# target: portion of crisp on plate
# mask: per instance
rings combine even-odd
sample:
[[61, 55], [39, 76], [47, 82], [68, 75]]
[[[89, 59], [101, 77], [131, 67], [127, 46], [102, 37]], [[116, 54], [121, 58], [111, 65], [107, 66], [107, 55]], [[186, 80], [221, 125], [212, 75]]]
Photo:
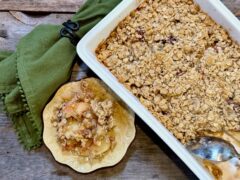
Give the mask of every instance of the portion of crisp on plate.
[[85, 173], [103, 167], [115, 165], [117, 163], [121, 160], [135, 136], [134, 113], [131, 111], [116, 97], [112, 93], [100, 80], [93, 78], [88, 78], [77, 82], [72, 82], [67, 84], [60, 88], [52, 100], [46, 107], [43, 113], [44, 125], [44, 129], [43, 138], [45, 143], [52, 153], [57, 161], [68, 165], [77, 171]]
[[233, 41], [229, 36], [226, 30], [216, 23], [191, 0], [146, 0], [139, 7], [123, 20], [104, 42], [100, 44], [96, 51], [96, 54], [100, 62], [104, 64], [117, 78], [125, 87], [129, 89], [152, 114], [160, 121], [184, 144], [205, 131], [216, 132], [227, 130], [240, 131], [240, 45]]

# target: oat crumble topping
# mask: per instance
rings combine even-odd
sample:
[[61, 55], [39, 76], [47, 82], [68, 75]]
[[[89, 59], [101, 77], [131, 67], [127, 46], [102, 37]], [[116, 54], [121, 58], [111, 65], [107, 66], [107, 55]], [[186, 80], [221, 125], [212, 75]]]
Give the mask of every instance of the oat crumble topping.
[[99, 46], [96, 52], [98, 58], [118, 79], [123, 84], [139, 99], [156, 118], [160, 121], [183, 143], [195, 138], [200, 133], [204, 131], [218, 132], [224, 130], [240, 130], [240, 46], [230, 38], [227, 32], [221, 26], [217, 24], [206, 14], [191, 0], [146, 0], [141, 5], [119, 24], [117, 28], [111, 33], [110, 37]]
[[105, 152], [114, 147], [115, 143], [115, 137], [113, 131], [114, 126], [113, 109], [113, 102], [107, 99], [103, 101], [99, 101], [98, 99], [93, 97], [89, 92], [84, 92], [86, 93], [76, 94], [73, 98], [68, 101], [64, 102], [61, 106], [57, 108], [55, 113], [57, 118], [52, 121], [53, 125], [57, 130], [57, 135], [58, 141], [61, 146], [63, 150], [70, 151], [78, 155], [86, 157], [90, 161], [94, 159], [102, 156]]

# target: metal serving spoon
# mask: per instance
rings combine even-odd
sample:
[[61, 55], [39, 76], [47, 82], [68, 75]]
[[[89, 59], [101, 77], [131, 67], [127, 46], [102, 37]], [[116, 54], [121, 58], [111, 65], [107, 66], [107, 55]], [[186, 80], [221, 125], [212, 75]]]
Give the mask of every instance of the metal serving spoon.
[[235, 157], [239, 158], [240, 160], [240, 155], [236, 150], [232, 144], [225, 140], [220, 138], [207, 136], [203, 136], [205, 137], [201, 137], [191, 142], [187, 145], [188, 150], [198, 157], [209, 160], [217, 162], [221, 162], [229, 160]]

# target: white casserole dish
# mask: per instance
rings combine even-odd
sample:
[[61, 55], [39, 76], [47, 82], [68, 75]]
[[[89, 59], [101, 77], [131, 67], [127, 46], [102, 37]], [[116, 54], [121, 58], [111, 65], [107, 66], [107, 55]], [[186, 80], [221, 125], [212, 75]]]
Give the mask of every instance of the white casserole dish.
[[[198, 178], [205, 180], [213, 178], [208, 172], [186, 149], [160, 122], [141, 104], [135, 96], [134, 96], [121, 84], [118, 81], [106, 67], [100, 63], [98, 61], [95, 55], [95, 50], [102, 41], [106, 39], [109, 35], [119, 23], [122, 20], [134, 10], [139, 6], [139, 0], [124, 0], [110, 13], [98, 24], [90, 31], [89, 31], [79, 43], [77, 47], [77, 51], [82, 60], [123, 100], [131, 107], [153, 131], [176, 153], [191, 170], [195, 173]], [[194, 0], [201, 8], [204, 11], [210, 16], [218, 23], [222, 25], [229, 32], [233, 39], [240, 43], [240, 21], [222, 4], [220, 0]]]

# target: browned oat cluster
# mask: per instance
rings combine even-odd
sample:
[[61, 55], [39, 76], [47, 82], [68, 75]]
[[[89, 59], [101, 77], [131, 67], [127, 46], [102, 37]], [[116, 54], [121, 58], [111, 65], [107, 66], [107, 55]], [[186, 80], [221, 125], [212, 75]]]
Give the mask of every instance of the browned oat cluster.
[[136, 96], [153, 114], [157, 118], [183, 143], [194, 138], [200, 133], [204, 131], [240, 130], [240, 46], [231, 39], [228, 34], [221, 26], [217, 24], [207, 15], [200, 10], [198, 6], [194, 4], [192, 0], [147, 0], [135, 11], [130, 14], [126, 19], [121, 22], [117, 28], [113, 31], [108, 39], [100, 45], [96, 52], [98, 59]]

